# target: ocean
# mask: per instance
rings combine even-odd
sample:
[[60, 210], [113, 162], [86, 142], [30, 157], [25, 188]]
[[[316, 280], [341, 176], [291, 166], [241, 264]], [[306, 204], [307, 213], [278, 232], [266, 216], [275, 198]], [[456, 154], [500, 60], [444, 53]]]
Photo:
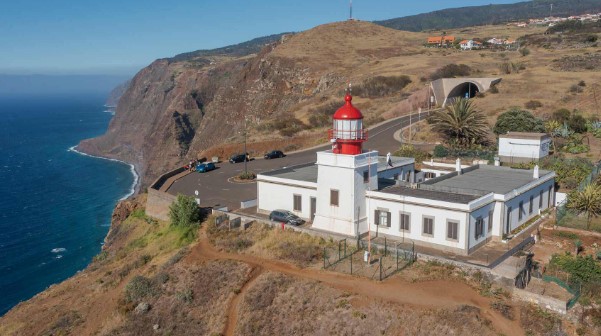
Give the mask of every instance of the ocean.
[[106, 95], [98, 94], [73, 94], [71, 95], [0, 97], [0, 316], [20, 302], [28, 299], [53, 284], [63, 281], [86, 267], [95, 255], [99, 253], [104, 239], [109, 229], [112, 211], [118, 201], [132, 194], [137, 178], [132, 167], [124, 163], [82, 155], [70, 149], [83, 139], [97, 136], [104, 133], [112, 116], [103, 105]]

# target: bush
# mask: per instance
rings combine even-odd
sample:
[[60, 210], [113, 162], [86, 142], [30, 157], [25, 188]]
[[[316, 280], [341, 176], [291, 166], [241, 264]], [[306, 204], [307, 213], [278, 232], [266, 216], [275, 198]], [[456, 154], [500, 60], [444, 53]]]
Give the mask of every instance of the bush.
[[578, 86], [582, 87], [586, 87], [586, 82], [584, 80], [580, 80], [582, 81], [579, 81]]
[[545, 132], [545, 128], [542, 120], [534, 116], [531, 112], [517, 108], [513, 108], [499, 116], [493, 128], [493, 132], [498, 135], [500, 134], [504, 134], [510, 131], [519, 132]]
[[395, 156], [406, 157], [411, 157], [415, 159], [415, 162], [421, 162], [429, 158], [430, 158], [430, 154], [427, 152], [420, 150], [416, 149], [413, 145], [404, 144], [406, 145], [401, 145], [401, 147], [394, 154]]
[[587, 125], [586, 127], [587, 122], [585, 118], [582, 115], [578, 114], [572, 114], [571, 118], [568, 121], [568, 125], [570, 129], [577, 133], [585, 133], [587, 130]]
[[136, 275], [125, 287], [125, 299], [129, 302], [138, 302], [143, 299], [149, 296], [155, 296], [158, 292], [157, 288], [151, 279], [145, 277], [140, 275]]
[[438, 69], [430, 75], [430, 80], [432, 81], [443, 78], [451, 78], [469, 76], [473, 70], [467, 65], [463, 64], [456, 65], [458, 64], [448, 64]]
[[341, 103], [337, 102], [330, 102], [330, 103], [320, 106], [314, 109], [309, 110], [310, 115], [309, 119], [309, 123], [311, 127], [323, 127], [331, 125], [332, 119], [333, 114], [341, 107]]
[[579, 93], [583, 92], [583, 88], [580, 86], [576, 84], [572, 85], [571, 84], [569, 91], [571, 93]]
[[539, 101], [535, 100], [531, 100], [525, 103], [525, 107], [529, 109], [536, 109], [541, 107], [544, 105]]
[[170, 207], [170, 217], [172, 226], [185, 227], [192, 227], [198, 225], [200, 218], [200, 210], [198, 206], [194, 197], [182, 195], [178, 195], [176, 200]]
[[253, 180], [256, 178], [256, 174], [254, 172], [248, 171], [247, 172], [243, 172], [238, 175], [238, 178], [242, 180]]
[[557, 254], [553, 255], [549, 264], [551, 267], [568, 273], [578, 281], [587, 282], [601, 282], [601, 264], [594, 260], [592, 256], [575, 256], [567, 252], [562, 255]]
[[568, 189], [572, 189], [578, 186], [579, 183], [591, 172], [593, 165], [590, 160], [583, 158], [571, 158], [569, 159], [557, 157], [547, 157], [540, 161], [540, 166], [542, 169], [555, 171], [557, 175], [556, 181]]
[[562, 108], [563, 109], [559, 109], [554, 112], [553, 111], [552, 119], [557, 121], [561, 124], [562, 124], [570, 119], [571, 113], [568, 109]]
[[438, 158], [445, 157], [448, 155], [448, 149], [442, 145], [436, 145], [434, 148], [433, 152], [433, 156]]
[[498, 94], [499, 92], [499, 90], [497, 86], [495, 85], [494, 85], [490, 87], [489, 92], [493, 94]]
[[529, 55], [530, 54], [530, 50], [526, 48], [523, 48], [519, 50], [520, 54], [524, 57]]
[[408, 76], [404, 75], [400, 76], [392, 76], [388, 77], [382, 76], [377, 76], [366, 80], [361, 84], [352, 89], [357, 96], [371, 98], [382, 97], [394, 94], [398, 94], [405, 87], [412, 82]]

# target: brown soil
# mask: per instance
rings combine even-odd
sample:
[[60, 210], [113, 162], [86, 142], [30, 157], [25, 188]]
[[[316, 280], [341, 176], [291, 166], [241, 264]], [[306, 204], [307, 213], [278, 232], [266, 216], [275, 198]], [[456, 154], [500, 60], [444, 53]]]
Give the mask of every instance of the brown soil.
[[253, 267], [249, 275], [247, 280], [242, 287], [229, 304], [227, 315], [226, 323], [224, 329], [224, 335], [229, 336], [234, 335], [238, 319], [239, 302], [243, 295], [247, 290], [252, 285], [259, 275], [263, 274], [263, 269], [259, 267]]
[[523, 330], [519, 323], [507, 319], [498, 312], [490, 308], [491, 300], [481, 296], [473, 289], [463, 282], [442, 280], [416, 283], [410, 283], [395, 277], [380, 283], [361, 278], [325, 271], [310, 269], [302, 269], [279, 261], [265, 259], [250, 255], [226, 253], [216, 250], [209, 242], [203, 229], [199, 242], [191, 251], [185, 261], [192, 263], [209, 260], [232, 260], [246, 263], [252, 266], [302, 279], [316, 281], [333, 288], [365, 297], [405, 305], [419, 309], [429, 309], [452, 308], [462, 305], [471, 305], [479, 308], [487, 319], [491, 321], [496, 330], [507, 335], [523, 334]]

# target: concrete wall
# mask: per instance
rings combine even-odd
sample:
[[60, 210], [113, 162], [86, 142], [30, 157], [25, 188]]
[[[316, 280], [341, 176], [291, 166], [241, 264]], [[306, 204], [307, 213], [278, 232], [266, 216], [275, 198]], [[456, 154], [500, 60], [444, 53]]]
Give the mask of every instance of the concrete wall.
[[149, 187], [148, 192], [146, 207], [146, 215], [162, 220], [169, 220], [169, 208], [171, 204], [175, 201], [177, 197], [168, 193], [159, 191]]
[[[507, 233], [506, 227], [507, 225], [507, 209], [511, 206], [510, 223], [509, 233], [510, 232], [538, 214], [539, 209], [542, 210], [549, 208], [549, 188], [551, 188], [552, 195], [551, 200], [551, 207], [554, 207], [554, 178], [538, 186], [506, 201], [504, 205], [503, 222], [503, 231], [501, 232]], [[523, 201], [523, 208], [522, 219], [519, 221], [519, 203]], [[540, 191], [543, 190], [543, 206], [539, 208]], [[530, 196], [533, 196], [533, 209], [532, 213], [529, 212]]]
[[[513, 298], [534, 304], [546, 309], [562, 314], [567, 314], [567, 302], [562, 300], [551, 297], [538, 294], [525, 290], [514, 287], [513, 290]], [[533, 281], [538, 279], [532, 279]]]
[[[269, 181], [259, 180], [257, 183], [257, 194], [258, 198], [257, 207], [257, 211], [267, 213], [277, 209], [281, 209], [290, 211], [294, 213], [298, 216], [306, 220], [309, 220], [311, 216], [310, 209], [310, 198], [318, 196], [315, 187], [311, 188], [304, 186], [295, 186], [290, 184], [284, 185]], [[301, 211], [294, 211], [293, 195], [300, 195], [302, 200], [301, 205]]]
[[550, 139], [521, 139], [505, 138], [501, 137], [499, 140], [499, 149], [498, 154], [502, 162], [516, 162], [520, 160], [526, 160], [529, 162], [538, 160], [549, 155], [549, 145], [551, 141]]
[[[470, 252], [474, 250], [479, 246], [484, 243], [488, 240], [492, 238], [493, 230], [488, 230], [489, 218], [489, 212], [493, 210], [493, 217], [495, 204], [496, 203], [492, 202], [470, 213], [469, 218], [468, 239], [468, 249]], [[478, 218], [482, 218], [483, 222], [483, 235], [478, 238], [475, 237], [476, 229], [476, 222]]]

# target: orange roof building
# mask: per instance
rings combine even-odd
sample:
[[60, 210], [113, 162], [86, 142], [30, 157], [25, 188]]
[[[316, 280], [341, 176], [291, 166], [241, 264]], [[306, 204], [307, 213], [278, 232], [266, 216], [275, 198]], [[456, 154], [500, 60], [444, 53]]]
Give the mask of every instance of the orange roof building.
[[[433, 37], [428, 37], [427, 42], [429, 44], [435, 44], [448, 43], [452, 43], [455, 41], [455, 37], [453, 36], [437, 36]], [[443, 40], [444, 38], [444, 42]]]

